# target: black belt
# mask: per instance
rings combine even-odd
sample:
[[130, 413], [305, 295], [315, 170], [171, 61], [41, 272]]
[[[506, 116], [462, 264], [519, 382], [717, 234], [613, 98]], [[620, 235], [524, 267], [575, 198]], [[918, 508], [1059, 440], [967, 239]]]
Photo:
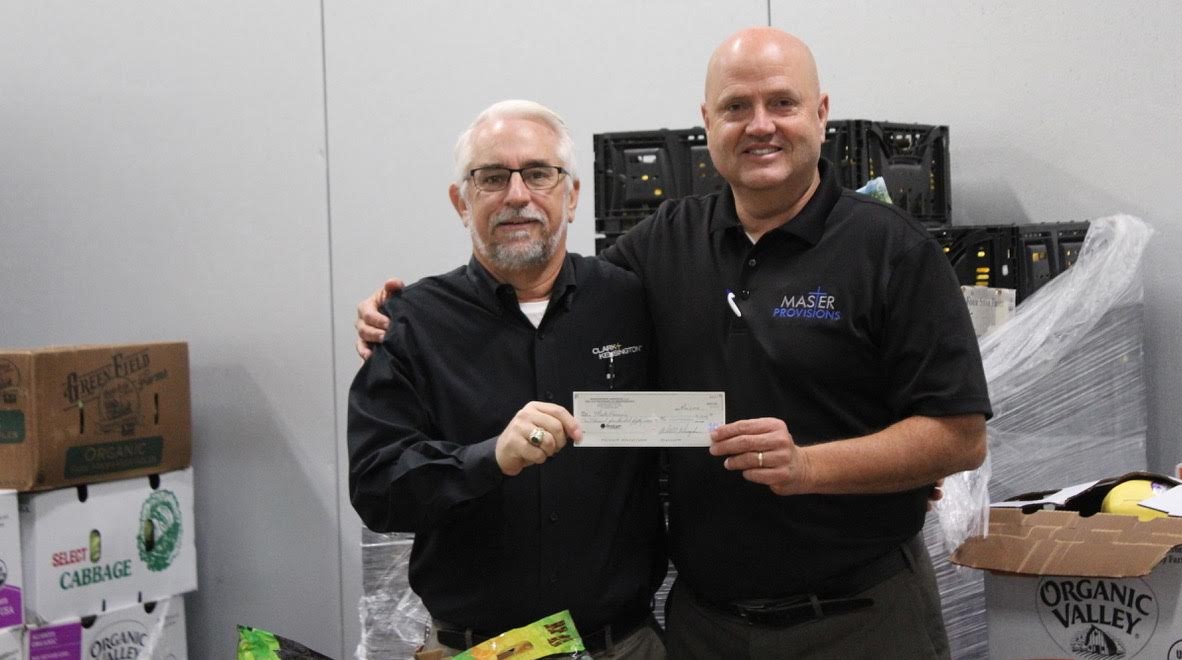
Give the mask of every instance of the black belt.
[[812, 592], [779, 598], [759, 599], [729, 602], [713, 602], [697, 598], [705, 606], [741, 619], [749, 624], [777, 627], [788, 627], [814, 620], [868, 608], [874, 605], [874, 599], [858, 595], [913, 566], [915, 553], [914, 544], [923, 542], [917, 537], [889, 553], [828, 580]]
[[[635, 616], [623, 618], [590, 633], [580, 632], [580, 637], [587, 653], [593, 654], [604, 651], [654, 620], [651, 613], [646, 613], [639, 618]], [[435, 635], [439, 643], [454, 649], [465, 650], [497, 636], [483, 633], [469, 629], [465, 630], [453, 625], [436, 621]]]

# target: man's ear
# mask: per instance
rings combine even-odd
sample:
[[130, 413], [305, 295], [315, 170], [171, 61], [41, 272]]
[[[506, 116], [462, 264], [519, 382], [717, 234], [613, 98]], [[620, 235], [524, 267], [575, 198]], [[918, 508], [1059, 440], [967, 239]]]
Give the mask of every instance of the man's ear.
[[580, 180], [575, 180], [568, 196], [566, 212], [567, 210], [567, 223], [573, 223], [579, 195], [580, 187]]
[[469, 214], [470, 208], [466, 200], [464, 199], [458, 184], [452, 183], [449, 188], [449, 196], [453, 206], [460, 217], [462, 222], [466, 228], [469, 224]]

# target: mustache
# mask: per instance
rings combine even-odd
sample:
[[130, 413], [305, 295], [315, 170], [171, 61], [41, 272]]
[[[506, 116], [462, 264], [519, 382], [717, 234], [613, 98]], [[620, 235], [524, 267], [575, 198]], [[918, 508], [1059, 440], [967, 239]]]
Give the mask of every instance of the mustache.
[[516, 209], [512, 208], [502, 209], [493, 216], [491, 224], [494, 227], [507, 222], [526, 220], [536, 221], [545, 224], [549, 221], [546, 215], [539, 209], [528, 207]]

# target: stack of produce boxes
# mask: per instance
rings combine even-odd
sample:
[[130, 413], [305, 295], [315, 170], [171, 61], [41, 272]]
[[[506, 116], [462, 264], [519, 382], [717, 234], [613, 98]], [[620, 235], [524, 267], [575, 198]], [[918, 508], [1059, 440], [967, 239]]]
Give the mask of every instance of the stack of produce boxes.
[[187, 655], [183, 594], [196, 589], [188, 350], [184, 342], [0, 351], [0, 490], [0, 508], [0, 659], [51, 660], [88, 657], [185, 659]]

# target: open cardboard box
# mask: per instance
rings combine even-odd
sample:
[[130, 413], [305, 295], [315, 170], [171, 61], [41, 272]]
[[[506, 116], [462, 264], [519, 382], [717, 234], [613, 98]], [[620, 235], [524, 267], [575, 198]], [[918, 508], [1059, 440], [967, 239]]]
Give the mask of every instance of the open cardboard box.
[[985, 588], [990, 658], [1011, 660], [1037, 658], [1182, 658], [1182, 610], [1179, 606], [1182, 577], [1182, 521], [1182, 509], [1169, 508], [1170, 493], [1147, 500], [1172, 516], [1143, 521], [1134, 516], [1096, 513], [1107, 491], [1129, 479], [1175, 480], [1147, 473], [1130, 473], [1119, 477], [1063, 489], [1021, 496], [991, 508], [988, 536], [968, 538], [951, 556], [955, 564], [987, 570]]
[[0, 351], [0, 487], [24, 491], [48, 489], [187, 468], [191, 459], [191, 417], [188, 348], [184, 342], [95, 346], [82, 346]]

